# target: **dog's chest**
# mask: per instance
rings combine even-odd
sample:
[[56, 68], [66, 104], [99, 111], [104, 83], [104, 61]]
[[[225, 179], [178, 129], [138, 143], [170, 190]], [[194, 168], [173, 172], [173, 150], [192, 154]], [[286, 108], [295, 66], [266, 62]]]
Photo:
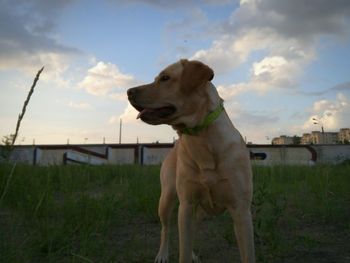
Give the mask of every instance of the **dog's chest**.
[[221, 180], [217, 170], [217, 159], [215, 153], [208, 143], [202, 139], [195, 137], [191, 137], [186, 139], [182, 141], [184, 151], [181, 155], [182, 158], [186, 158], [189, 165], [196, 168], [197, 172], [191, 175], [191, 181], [197, 183], [201, 185], [202, 193], [202, 198], [204, 198], [209, 207], [213, 208], [215, 200], [212, 194], [213, 190], [218, 184]]
[[[201, 138], [196, 137], [192, 136], [185, 136], [181, 138], [181, 144], [183, 151], [183, 155], [191, 161], [196, 166], [202, 171], [215, 170], [217, 165], [216, 163], [215, 152], [213, 152], [212, 147], [206, 142]], [[204, 178], [210, 176], [210, 173], [206, 174], [203, 174]]]
[[202, 172], [200, 176], [201, 193], [201, 197], [199, 202], [201, 206], [206, 212], [207, 214], [211, 215], [215, 215], [222, 212], [225, 208], [221, 205], [224, 203], [225, 199], [220, 191], [220, 185], [225, 182], [223, 181], [225, 180], [219, 180], [219, 178], [217, 174], [208, 174], [211, 173], [215, 173], [213, 172], [205, 171], [204, 173]]

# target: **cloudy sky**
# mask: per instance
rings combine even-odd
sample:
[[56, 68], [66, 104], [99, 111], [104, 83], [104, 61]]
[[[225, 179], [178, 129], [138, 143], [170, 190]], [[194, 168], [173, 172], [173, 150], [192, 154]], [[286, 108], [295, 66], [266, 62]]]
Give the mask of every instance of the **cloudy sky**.
[[127, 89], [139, 84], [151, 82], [156, 74], [165, 66], [182, 58], [202, 60], [215, 70], [214, 82], [225, 101], [225, 106], [234, 124], [248, 140], [254, 143], [269, 143], [272, 138], [282, 134], [293, 135], [320, 129], [320, 125], [314, 125], [311, 118], [318, 118], [323, 124], [325, 131], [336, 131], [344, 127], [350, 127], [350, 1], [346, 0], [178, 0], [90, 0], [0, 0], [0, 137], [14, 133], [17, 118], [34, 77], [40, 67], [45, 66], [21, 126], [18, 144], [31, 144], [35, 138], [35, 144], [65, 144], [69, 138], [69, 143], [102, 143], [104, 137], [107, 144], [118, 142], [119, 132], [119, 119], [123, 120], [122, 142], [133, 142], [172, 142], [176, 134], [169, 126], [149, 126], [136, 119], [136, 113], [128, 103], [125, 95]]

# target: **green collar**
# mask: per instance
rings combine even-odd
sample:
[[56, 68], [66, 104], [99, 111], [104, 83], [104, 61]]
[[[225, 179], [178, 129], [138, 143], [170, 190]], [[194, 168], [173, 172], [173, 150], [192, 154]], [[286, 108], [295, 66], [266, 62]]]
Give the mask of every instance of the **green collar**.
[[219, 117], [221, 113], [224, 109], [223, 102], [220, 102], [220, 105], [213, 111], [208, 114], [204, 119], [201, 124], [198, 125], [192, 128], [185, 127], [185, 128], [181, 130], [182, 135], [183, 134], [192, 135], [196, 135], [202, 130], [206, 128], [210, 125]]

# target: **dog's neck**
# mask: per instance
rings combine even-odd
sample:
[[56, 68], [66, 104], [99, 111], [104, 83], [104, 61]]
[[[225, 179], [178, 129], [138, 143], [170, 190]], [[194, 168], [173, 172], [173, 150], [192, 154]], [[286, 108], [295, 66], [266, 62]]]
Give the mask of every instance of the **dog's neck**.
[[177, 131], [179, 135], [183, 134], [192, 135], [196, 135], [209, 126], [218, 118], [224, 109], [223, 106], [223, 99], [221, 99], [217, 91], [215, 86], [209, 81], [205, 88], [205, 93], [207, 97], [207, 100], [204, 107], [199, 106], [200, 110], [196, 114], [191, 124], [187, 124], [183, 123], [178, 125], [173, 125], [173, 128]]
[[207, 84], [207, 88], [209, 96], [209, 101], [210, 101], [209, 105], [209, 109], [208, 109], [210, 112], [216, 109], [218, 106], [223, 104], [223, 99], [220, 97], [216, 88], [210, 81], [208, 86]]

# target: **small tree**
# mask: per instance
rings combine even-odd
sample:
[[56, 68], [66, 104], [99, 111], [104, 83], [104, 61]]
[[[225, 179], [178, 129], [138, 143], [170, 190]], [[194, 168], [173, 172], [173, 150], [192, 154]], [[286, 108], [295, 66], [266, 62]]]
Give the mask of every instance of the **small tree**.
[[301, 143], [301, 137], [296, 135], [294, 135], [293, 138], [293, 145], [300, 145]]
[[14, 134], [9, 134], [11, 135], [5, 135], [1, 140], [2, 145], [3, 145], [0, 149], [0, 160], [8, 160], [9, 158], [12, 146], [13, 138], [14, 138]]

